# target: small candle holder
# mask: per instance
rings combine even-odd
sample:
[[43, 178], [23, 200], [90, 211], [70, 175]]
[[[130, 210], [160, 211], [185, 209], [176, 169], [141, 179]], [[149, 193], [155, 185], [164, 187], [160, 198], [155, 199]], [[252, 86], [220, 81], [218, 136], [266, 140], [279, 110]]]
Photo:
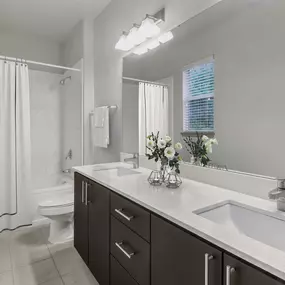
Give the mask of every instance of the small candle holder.
[[162, 175], [161, 171], [152, 171], [149, 176], [148, 179], [148, 181], [151, 185], [156, 186], [161, 186], [163, 182], [164, 179]]
[[166, 186], [167, 187], [173, 189], [175, 189], [181, 186], [182, 182], [181, 178], [180, 177], [178, 173], [177, 175], [177, 173], [173, 171], [168, 174], [167, 175], [165, 180]]

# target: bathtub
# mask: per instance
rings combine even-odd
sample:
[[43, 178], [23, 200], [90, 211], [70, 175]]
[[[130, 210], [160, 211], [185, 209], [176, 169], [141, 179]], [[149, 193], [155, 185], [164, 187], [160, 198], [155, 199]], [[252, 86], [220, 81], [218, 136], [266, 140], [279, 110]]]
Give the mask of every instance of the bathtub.
[[34, 191], [33, 192], [32, 196], [33, 196], [32, 202], [33, 218], [33, 225], [37, 226], [39, 225], [43, 225], [49, 223], [49, 220], [39, 215], [37, 209], [38, 209], [38, 205], [40, 202], [50, 200], [52, 196], [56, 193], [61, 192], [69, 192], [70, 190], [74, 191], [73, 181], [71, 180], [60, 185], [48, 188], [38, 189]]

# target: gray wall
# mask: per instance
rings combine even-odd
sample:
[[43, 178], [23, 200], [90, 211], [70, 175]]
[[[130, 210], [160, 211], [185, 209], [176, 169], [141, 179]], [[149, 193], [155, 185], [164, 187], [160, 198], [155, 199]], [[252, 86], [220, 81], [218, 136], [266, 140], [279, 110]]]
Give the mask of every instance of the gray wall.
[[122, 151], [126, 153], [139, 153], [139, 118], [138, 114], [139, 110], [139, 88], [138, 83], [128, 82], [123, 82], [122, 105], [122, 116], [123, 126], [122, 124], [123, 136]]
[[[94, 162], [106, 162], [119, 161], [122, 148], [122, 59], [124, 54], [115, 50], [114, 47], [122, 32], [131, 28], [133, 23], [141, 21], [147, 13], [152, 14], [164, 7], [166, 8], [166, 20], [165, 29], [171, 28], [181, 23], [199, 13], [205, 9], [219, 2], [218, 0], [206, 0], [202, 1], [198, 0], [179, 0], [175, 1], [171, 0], [135, 0], [113, 0], [98, 18], [94, 22], [94, 34], [95, 44], [94, 48], [95, 64], [95, 105], [118, 105], [118, 110], [112, 113], [110, 122], [111, 126], [111, 132], [110, 137], [111, 143], [108, 149], [97, 148], [94, 153], [95, 157]], [[100, 38], [100, 42], [95, 40]]]
[[[55, 41], [45, 38], [45, 37], [26, 34], [18, 33], [13, 32], [4, 30], [0, 30], [0, 55], [26, 59], [27, 60], [38, 61], [52, 64], [61, 65], [61, 49], [60, 44]], [[43, 69], [38, 66], [37, 67], [38, 70]]]

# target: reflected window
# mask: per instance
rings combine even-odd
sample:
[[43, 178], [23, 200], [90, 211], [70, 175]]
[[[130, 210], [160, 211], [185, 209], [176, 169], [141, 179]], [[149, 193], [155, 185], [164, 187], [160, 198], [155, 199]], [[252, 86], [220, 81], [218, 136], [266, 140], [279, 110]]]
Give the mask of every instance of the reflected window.
[[214, 95], [215, 91], [214, 72], [214, 60], [215, 59], [211, 58], [195, 64], [193, 64], [189, 67], [186, 68], [183, 72], [183, 132], [201, 131], [203, 132], [207, 131], [214, 132]]

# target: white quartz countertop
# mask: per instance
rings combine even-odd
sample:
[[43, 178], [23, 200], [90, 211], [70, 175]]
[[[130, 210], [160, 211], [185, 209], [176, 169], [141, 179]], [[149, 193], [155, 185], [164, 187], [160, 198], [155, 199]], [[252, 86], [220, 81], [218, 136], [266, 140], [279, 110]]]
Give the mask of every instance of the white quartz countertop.
[[89, 166], [75, 167], [74, 170], [84, 175], [94, 181], [135, 202], [174, 223], [184, 228], [217, 246], [243, 259], [284, 280], [285, 280], [285, 252], [262, 243], [244, 235], [232, 231], [224, 225], [220, 225], [195, 214], [194, 211], [211, 205], [230, 200], [267, 211], [277, 213], [276, 203], [236, 192], [190, 180], [184, 179], [181, 187], [177, 189], [169, 189], [164, 186], [156, 187], [149, 185], [147, 179], [151, 170], [143, 168], [135, 169], [141, 174], [119, 176], [116, 167], [132, 168], [129, 164], [121, 163], [109, 163], [107, 164], [93, 165]]

